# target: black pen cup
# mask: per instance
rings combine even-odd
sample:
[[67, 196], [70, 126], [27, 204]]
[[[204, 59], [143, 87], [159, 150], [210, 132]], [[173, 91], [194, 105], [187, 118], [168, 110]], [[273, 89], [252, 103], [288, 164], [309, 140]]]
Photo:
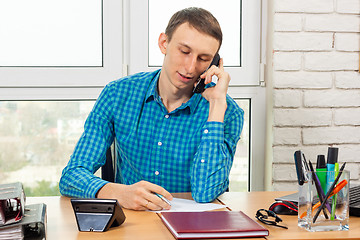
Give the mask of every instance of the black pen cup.
[[[328, 171], [321, 173], [324, 174], [325, 172], [327, 177], [326, 182], [327, 187], [324, 190], [321, 186], [321, 182], [316, 172], [309, 171], [305, 173], [306, 177], [305, 178], [306, 180], [303, 185], [299, 185], [298, 214], [298, 226], [312, 232], [323, 231], [338, 231], [349, 230], [349, 198], [350, 176], [350, 172], [346, 170], [341, 171], [343, 172]], [[338, 181], [334, 184], [337, 175], [340, 175]], [[325, 196], [327, 200], [325, 201]]]

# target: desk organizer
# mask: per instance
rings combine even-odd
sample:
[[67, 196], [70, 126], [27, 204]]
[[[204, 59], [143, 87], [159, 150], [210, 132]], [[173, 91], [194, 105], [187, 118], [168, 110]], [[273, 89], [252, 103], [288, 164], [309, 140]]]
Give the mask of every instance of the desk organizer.
[[[321, 185], [319, 189], [319, 183], [317, 178], [314, 174], [314, 172], [306, 172], [307, 180], [303, 185], [299, 185], [298, 226], [312, 232], [321, 231], [336, 231], [349, 230], [349, 198], [350, 176], [349, 170], [344, 170], [341, 175], [335, 186], [334, 191], [332, 191], [328, 194], [325, 188], [321, 197], [320, 195]], [[324, 203], [324, 207], [318, 212], [323, 202], [320, 200], [329, 195], [328, 200]], [[336, 173], [331, 171], [325, 173], [330, 177]]]

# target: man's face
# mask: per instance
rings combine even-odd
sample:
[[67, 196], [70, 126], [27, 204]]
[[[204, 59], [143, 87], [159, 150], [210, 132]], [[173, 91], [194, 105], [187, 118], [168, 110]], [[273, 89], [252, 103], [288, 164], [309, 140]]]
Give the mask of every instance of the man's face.
[[192, 89], [196, 80], [197, 80], [200, 74], [207, 69], [211, 62], [219, 47], [219, 42], [214, 37], [200, 32], [187, 23], [184, 23], [177, 28], [173, 34], [171, 41], [169, 42], [165, 34], [160, 35], [159, 42], [159, 46], [162, 52], [165, 56], [162, 70], [163, 72], [162, 77], [164, 81], [178, 89]]

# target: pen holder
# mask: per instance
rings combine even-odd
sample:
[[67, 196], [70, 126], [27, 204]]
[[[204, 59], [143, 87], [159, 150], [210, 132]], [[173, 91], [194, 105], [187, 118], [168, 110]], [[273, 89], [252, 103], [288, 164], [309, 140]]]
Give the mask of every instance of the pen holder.
[[[327, 192], [326, 188], [321, 198], [319, 190], [322, 189], [319, 179], [314, 173], [310, 171], [305, 173], [307, 180], [303, 185], [299, 186], [298, 213], [298, 226], [312, 232], [321, 231], [334, 231], [349, 230], [349, 195], [350, 175], [349, 171], [343, 170], [337, 183], [331, 191], [327, 200], [323, 205], [325, 206], [318, 212], [323, 202], [319, 200], [327, 196]], [[330, 171], [325, 174], [330, 178], [339, 174], [333, 171]], [[328, 179], [326, 181], [329, 188], [334, 180]]]

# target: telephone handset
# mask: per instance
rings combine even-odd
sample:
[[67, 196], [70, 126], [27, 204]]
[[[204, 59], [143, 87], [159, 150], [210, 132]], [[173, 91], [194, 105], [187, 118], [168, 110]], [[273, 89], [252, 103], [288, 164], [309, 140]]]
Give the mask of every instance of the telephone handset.
[[[195, 87], [193, 91], [195, 93], [202, 93], [205, 89], [205, 78], [200, 78], [199, 76], [198, 82]], [[221, 56], [217, 53], [214, 57], [210, 65], [204, 72], [208, 69], [213, 65], [219, 66], [220, 57]]]

